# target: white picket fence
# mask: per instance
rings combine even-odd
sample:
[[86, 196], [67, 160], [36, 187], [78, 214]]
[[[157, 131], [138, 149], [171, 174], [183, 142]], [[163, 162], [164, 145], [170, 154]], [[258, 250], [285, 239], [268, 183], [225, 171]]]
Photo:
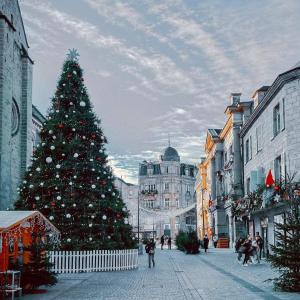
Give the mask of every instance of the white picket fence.
[[56, 273], [67, 273], [90, 272], [113, 271], [117, 271], [133, 269], [138, 267], [138, 249], [130, 249], [126, 250], [105, 250], [83, 251], [50, 251], [48, 252], [51, 264], [53, 263], [52, 271]]

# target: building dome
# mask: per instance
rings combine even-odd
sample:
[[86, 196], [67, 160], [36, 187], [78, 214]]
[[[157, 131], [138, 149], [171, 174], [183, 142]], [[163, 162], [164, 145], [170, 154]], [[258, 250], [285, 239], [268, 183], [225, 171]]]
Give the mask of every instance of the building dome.
[[163, 155], [162, 156], [162, 160], [165, 161], [180, 161], [180, 158], [178, 154], [177, 150], [172, 147], [171, 148], [170, 146], [166, 148]]

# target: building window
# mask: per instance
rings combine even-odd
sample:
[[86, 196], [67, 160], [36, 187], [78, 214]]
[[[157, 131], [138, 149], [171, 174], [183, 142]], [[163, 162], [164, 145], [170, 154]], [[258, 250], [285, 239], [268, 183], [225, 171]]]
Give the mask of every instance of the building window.
[[145, 200], [144, 203], [144, 207], [147, 208], [152, 208], [153, 210], [154, 206], [154, 201], [152, 200]]
[[164, 186], [165, 191], [169, 191], [169, 183], [165, 183]]
[[280, 131], [280, 105], [278, 104], [274, 107], [273, 114], [273, 128], [274, 138]]
[[245, 149], [245, 156], [246, 164], [249, 160], [249, 139], [246, 140]]
[[169, 172], [168, 167], [166, 167], [166, 172], [168, 175]]
[[164, 230], [170, 230], [171, 229], [170, 224], [164, 224]]
[[249, 160], [253, 159], [252, 158], [252, 136], [250, 136], [249, 139]]
[[169, 198], [165, 198], [164, 202], [164, 206], [165, 208], [169, 208], [170, 206], [170, 199]]
[[18, 106], [15, 100], [13, 99], [12, 98], [12, 102], [11, 119], [11, 135], [13, 136], [17, 134], [19, 129], [20, 119], [20, 114]]
[[282, 102], [282, 112], [283, 126], [283, 130], [285, 127], [285, 100], [283, 97]]
[[250, 192], [250, 186], [251, 182], [250, 178], [251, 177], [247, 178], [246, 183], [246, 194], [248, 195]]
[[278, 156], [275, 160], [274, 165], [275, 181], [278, 182], [280, 181], [281, 177], [281, 156]]
[[176, 207], [179, 208], [180, 206], [179, 199], [177, 197], [176, 202]]
[[260, 124], [256, 129], [256, 150], [258, 153], [261, 149], [262, 151], [262, 127]]

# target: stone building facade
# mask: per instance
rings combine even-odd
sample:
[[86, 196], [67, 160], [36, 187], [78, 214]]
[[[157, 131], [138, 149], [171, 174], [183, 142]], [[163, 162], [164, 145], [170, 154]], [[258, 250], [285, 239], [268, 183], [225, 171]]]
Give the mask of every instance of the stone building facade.
[[17, 188], [28, 164], [30, 164], [30, 159], [32, 152], [33, 144], [38, 143], [38, 138], [37, 133], [44, 119], [37, 109], [32, 106], [32, 68], [33, 62], [29, 56], [28, 51], [29, 47], [27, 41], [23, 23], [19, 5], [17, 0], [2, 0], [0, 3], [0, 210], [11, 208], [17, 196]]
[[[253, 235], [258, 232], [262, 235], [265, 241], [265, 252], [268, 252], [268, 243], [274, 243], [274, 222], [283, 221], [287, 208], [281, 200], [266, 207], [264, 205], [254, 212], [247, 208], [243, 214], [237, 214], [236, 208], [242, 203], [249, 203], [248, 195], [256, 191], [259, 186], [264, 185], [267, 173], [271, 170], [277, 182], [284, 181], [288, 174], [292, 175], [296, 173], [295, 181], [299, 181], [300, 177], [300, 119], [300, 65], [278, 76], [271, 86], [263, 86], [256, 90], [250, 101], [241, 101], [240, 94], [231, 94], [231, 104], [226, 108], [225, 112], [227, 119], [223, 129], [208, 129], [205, 147], [206, 155], [198, 166], [200, 179], [198, 184], [197, 199], [198, 215], [198, 231], [211, 235], [215, 234], [219, 237], [228, 238], [229, 246], [233, 246], [236, 239], [240, 236]], [[208, 209], [209, 216], [207, 222], [203, 217]]]
[[122, 178], [116, 177], [114, 183], [116, 187], [120, 193], [121, 197], [129, 210], [130, 211], [129, 224], [131, 224], [134, 232], [137, 232], [138, 220], [138, 192], [139, 188], [138, 185], [136, 185], [129, 183], [125, 182]]
[[[255, 105], [253, 113], [243, 126], [241, 132], [241, 143], [243, 150], [244, 190], [246, 195], [255, 191], [260, 185], [264, 184], [266, 176], [271, 169], [275, 182], [279, 184], [287, 181], [289, 176], [295, 175], [294, 181], [299, 182], [300, 178], [300, 84], [300, 64], [292, 69], [279, 75], [270, 87], [263, 87], [257, 90], [253, 96]], [[257, 231], [262, 235], [265, 241], [265, 252], [268, 253], [268, 243], [274, 244], [275, 240], [274, 229], [274, 222], [283, 222], [287, 208], [281, 198], [277, 199], [277, 203], [268, 204], [268, 203], [262, 205], [261, 209], [248, 214], [247, 227], [249, 234], [254, 235]]]
[[196, 173], [196, 166], [180, 162], [180, 158], [175, 148], [169, 146], [165, 150], [159, 161], [153, 162], [149, 162], [145, 161], [140, 164], [139, 169], [139, 200], [143, 218], [142, 223], [143, 231], [151, 233], [156, 236], [160, 236], [164, 234], [174, 238], [180, 229], [183, 230], [195, 229], [196, 222], [195, 201], [194, 189]]

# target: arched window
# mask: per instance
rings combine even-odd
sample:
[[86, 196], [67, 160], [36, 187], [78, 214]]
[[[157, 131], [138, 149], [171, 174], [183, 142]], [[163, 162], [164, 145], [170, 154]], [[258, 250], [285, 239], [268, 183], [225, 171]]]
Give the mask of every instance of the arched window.
[[13, 99], [12, 98], [12, 102], [11, 119], [11, 132], [12, 136], [16, 135], [18, 133], [20, 121], [20, 114], [18, 106], [15, 100]]

